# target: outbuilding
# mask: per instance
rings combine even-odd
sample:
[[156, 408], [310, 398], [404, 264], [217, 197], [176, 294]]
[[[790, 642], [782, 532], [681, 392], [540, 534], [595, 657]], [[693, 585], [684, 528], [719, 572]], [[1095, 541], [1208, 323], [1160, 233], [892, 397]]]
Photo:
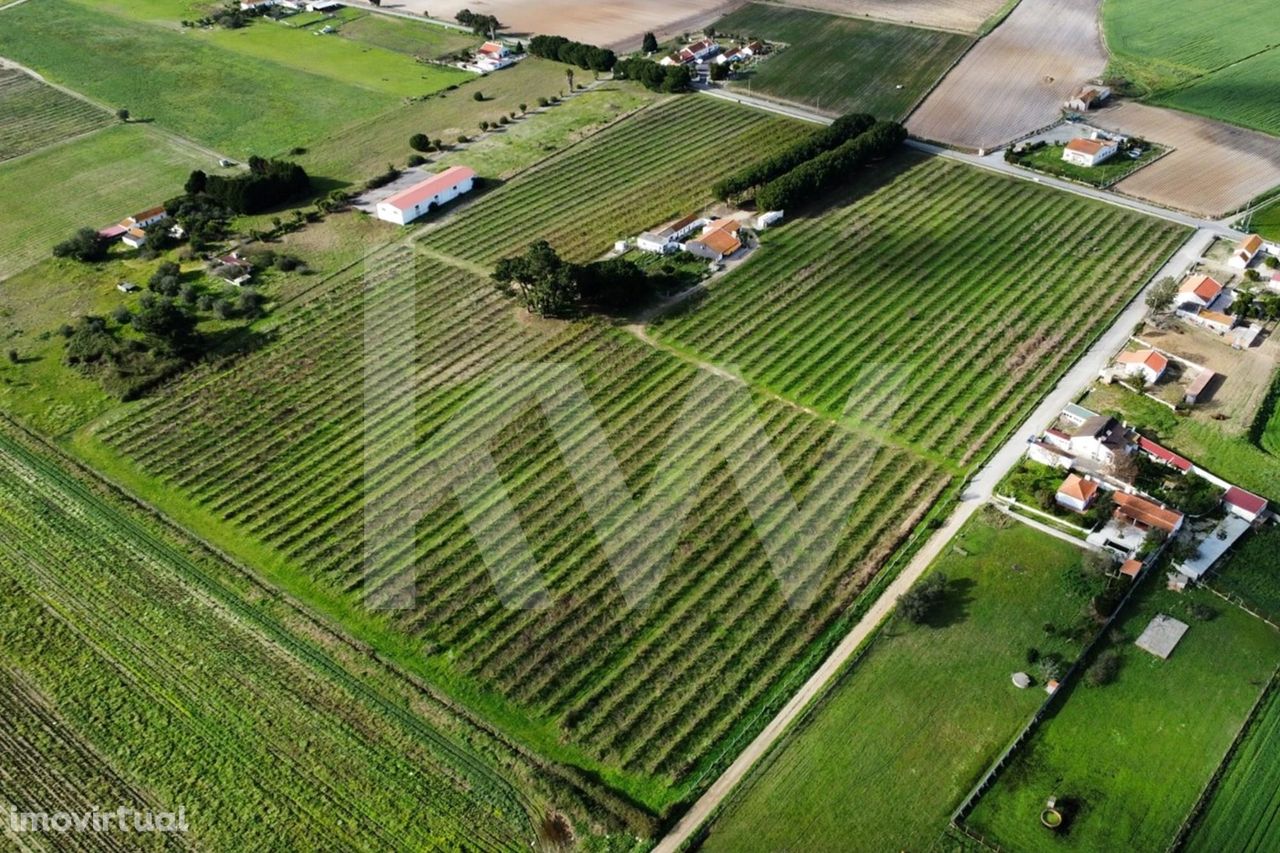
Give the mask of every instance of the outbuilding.
[[375, 209], [377, 218], [400, 225], [405, 225], [458, 197], [472, 190], [476, 173], [468, 167], [454, 166], [404, 190], [400, 191], [377, 203]]

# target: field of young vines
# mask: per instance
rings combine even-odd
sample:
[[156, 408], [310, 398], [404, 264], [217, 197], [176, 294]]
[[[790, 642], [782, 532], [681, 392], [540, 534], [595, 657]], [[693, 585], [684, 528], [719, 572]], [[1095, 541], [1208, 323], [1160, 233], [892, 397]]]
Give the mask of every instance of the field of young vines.
[[0, 702], [4, 705], [2, 792], [13, 786], [42, 785], [45, 802], [28, 802], [40, 789], [25, 787], [21, 802], [39, 810], [75, 809], [78, 804], [185, 809], [191, 830], [181, 841], [209, 850], [254, 847], [377, 849], [460, 845], [487, 850], [525, 849], [533, 835], [529, 800], [477, 755], [430, 724], [416, 707], [384, 696], [371, 667], [357, 679], [312, 637], [289, 632], [270, 614], [279, 607], [260, 595], [251, 603], [242, 597], [257, 589], [241, 578], [234, 589], [215, 577], [226, 565], [181, 543], [113, 495], [55, 460], [52, 450], [0, 423]]
[[1127, 211], [944, 161], [902, 156], [896, 168], [853, 188], [848, 202], [765, 235], [760, 252], [717, 284], [697, 307], [660, 325], [655, 334], [703, 359], [736, 366], [750, 382], [833, 416], [880, 425], [901, 441], [962, 467], [976, 460], [1068, 364], [1187, 235], [1184, 229]]
[[1212, 793], [1209, 801], [1188, 838], [1184, 848], [1192, 853], [1216, 853], [1220, 851], [1266, 851], [1275, 849], [1280, 841], [1280, 693], [1273, 689], [1260, 707]]
[[518, 252], [535, 239], [546, 238], [566, 257], [580, 262], [605, 254], [617, 238], [632, 237], [651, 226], [700, 209], [711, 200], [709, 188], [718, 179], [740, 167], [745, 157], [764, 158], [813, 127], [716, 99], [684, 97], [654, 105], [522, 175], [461, 211], [424, 239], [429, 247], [472, 262], [487, 263]]
[[11, 158], [95, 129], [115, 121], [106, 111], [43, 84], [26, 74], [12, 69], [0, 69], [0, 161]]
[[[602, 772], [655, 811], [667, 806], [793, 669], [797, 668], [950, 479], [929, 462], [848, 433], [794, 407], [763, 398], [725, 413], [697, 390], [699, 370], [618, 330], [590, 325], [529, 322], [473, 272], [397, 249], [366, 280], [343, 280], [284, 325], [274, 346], [224, 371], [209, 371], [101, 430], [101, 438], [167, 493], [179, 493], [193, 523], [229, 541], [265, 543], [271, 551], [256, 561], [293, 594], [329, 605], [358, 637], [394, 652], [396, 642], [416, 651], [405, 662], [509, 720], [547, 754]], [[813, 603], [794, 610], [784, 598], [735, 483], [733, 459], [753, 472], [766, 464], [747, 429], [726, 437], [715, 425], [750, 409], [796, 495], [838, 501], [839, 544], [822, 569]], [[365, 510], [384, 493], [417, 497], [433, 491], [442, 475], [426, 452], [406, 452], [393, 438], [406, 426], [429, 436], [462, 422], [464, 431], [504, 423], [484, 442], [508, 495], [482, 494], [479, 505], [449, 495], [424, 507], [414, 539], [395, 562], [367, 571]], [[565, 453], [589, 446], [597, 423], [630, 491], [650, 496], [678, 458], [697, 468], [688, 518], [622, 515], [612, 536], [602, 536], [574, 474], [598, 478], [603, 459], [589, 456], [571, 471]], [[522, 362], [569, 365], [590, 402], [553, 431], [533, 400], [513, 403], [500, 393], [472, 397], [488, 378]], [[416, 289], [416, 381], [407, 394], [366, 405], [361, 372], [387, 370], [388, 355], [361, 351], [365, 334], [395, 358], [408, 334], [394, 305]], [[605, 541], [670, 542], [673, 556], [641, 566], [663, 574], [645, 607], [631, 608], [623, 597]], [[510, 605], [494, 589], [489, 564], [519, 562], [521, 532], [538, 564], [549, 606], [537, 610]], [[395, 637], [362, 630], [365, 596], [388, 590], [406, 567], [418, 580], [412, 606], [389, 614]], [[521, 526], [514, 536], [491, 507], [508, 500]], [[527, 394], [551, 383], [540, 373], [515, 382]], [[414, 500], [393, 501], [392, 522], [410, 516]], [[756, 519], [775, 524], [779, 507], [773, 497]], [[496, 539], [504, 552], [484, 551]]]

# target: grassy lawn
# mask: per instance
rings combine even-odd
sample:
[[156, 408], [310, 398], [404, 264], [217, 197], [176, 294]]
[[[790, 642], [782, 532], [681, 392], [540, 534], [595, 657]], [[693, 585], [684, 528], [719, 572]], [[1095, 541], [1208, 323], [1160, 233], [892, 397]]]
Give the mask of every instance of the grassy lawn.
[[1252, 720], [1247, 734], [1238, 747], [1183, 848], [1192, 853], [1219, 853], [1230, 850], [1240, 853], [1262, 853], [1276, 849], [1280, 839], [1280, 760], [1280, 691], [1273, 689]]
[[[360, 76], [361, 48], [348, 41], [313, 36], [264, 22], [240, 32], [199, 33], [125, 17], [69, 0], [48, 0], [34, 6], [26, 4], [4, 11], [0, 36], [0, 54], [11, 57], [50, 78], [113, 108], [128, 108], [135, 117], [151, 120], [236, 158], [280, 153], [328, 137], [340, 128], [387, 111], [401, 104], [400, 85], [381, 80], [388, 73], [384, 68], [368, 86], [342, 80]], [[401, 55], [383, 52], [416, 81], [409, 87], [421, 94], [455, 79], [449, 74], [430, 83], [416, 78], [438, 73]], [[290, 62], [285, 49], [271, 59], [256, 54], [272, 50], [264, 41], [295, 39], [311, 60]], [[336, 47], [347, 47], [340, 69], [326, 72], [315, 51], [331, 57]], [[137, 72], [137, 58], [148, 57], [146, 73]], [[243, 44], [245, 52], [229, 49]]]
[[[565, 66], [560, 63], [531, 59], [485, 77], [475, 77], [455, 90], [443, 92], [339, 130], [335, 129], [312, 144], [300, 161], [310, 172], [352, 180], [362, 180], [384, 171], [388, 162], [401, 164], [412, 151], [408, 145], [409, 137], [418, 132], [453, 143], [459, 135], [475, 136], [479, 134], [478, 121], [494, 121], [501, 115], [518, 112], [522, 102], [530, 110], [536, 110], [538, 97], [558, 96], [566, 87]], [[566, 107], [556, 106], [545, 110], [549, 115]], [[483, 101], [473, 99], [476, 92], [482, 93]]]
[[1250, 536], [1213, 575], [1212, 582], [1215, 588], [1241, 598], [1247, 606], [1274, 622], [1280, 623], [1280, 528], [1272, 526]]
[[1025, 669], [1028, 647], [1072, 659], [1080, 652], [1078, 643], [1044, 632], [1045, 622], [1067, 627], [1081, 616], [1086, 599], [1064, 580], [1080, 568], [1083, 551], [988, 510], [970, 522], [933, 566], [949, 576], [950, 596], [931, 625], [914, 626], [899, 619], [884, 628], [864, 657], [848, 670], [804, 722], [758, 767], [712, 826], [704, 850], [830, 850], [846, 848], [854, 838], [859, 850], [925, 850], [942, 833], [949, 815], [991, 760], [1046, 698], [1039, 686], [1020, 691], [1010, 683], [1011, 673]]
[[1108, 187], [1153, 161], [1164, 153], [1164, 149], [1154, 145], [1148, 145], [1141, 157], [1135, 160], [1121, 152], [1102, 164], [1092, 167], [1084, 167], [1062, 160], [1065, 144], [1051, 144], [1026, 153], [1014, 161], [1018, 165], [1043, 173], [1098, 187]]
[[337, 26], [339, 36], [364, 44], [412, 56], [435, 59], [479, 45], [480, 39], [470, 34], [446, 27], [373, 13], [363, 13], [349, 18]]
[[39, 82], [25, 73], [0, 69], [0, 161], [21, 155], [113, 123], [115, 119], [107, 112]]
[[785, 7], [750, 4], [715, 23], [717, 32], [787, 43], [789, 47], [758, 63], [735, 87], [755, 93], [810, 105], [831, 113], [868, 112], [887, 119], [902, 117], [972, 42], [968, 36], [831, 15]]
[[12, 274], [50, 255], [51, 247], [82, 226], [101, 227], [178, 194], [191, 169], [216, 167], [204, 153], [183, 145], [143, 125], [119, 125], [0, 166], [0, 197], [6, 200], [0, 208], [0, 277]]
[[1251, 443], [1244, 437], [1228, 436], [1211, 421], [1176, 414], [1158, 403], [1135, 394], [1119, 386], [1096, 385], [1081, 404], [1094, 411], [1121, 416], [1141, 432], [1192, 460], [1206, 469], [1246, 489], [1280, 500], [1280, 459]]
[[[1034, 735], [1015, 755], [969, 817], [969, 826], [1001, 847], [1023, 851], [1087, 850], [1164, 850], [1201, 793], [1280, 660], [1280, 632], [1202, 589], [1180, 594], [1164, 590], [1160, 574], [1149, 579], [1118, 625], [1119, 638], [1111, 647], [1122, 659], [1115, 682], [1096, 688], [1075, 680]], [[1189, 629], [1168, 660], [1161, 660], [1132, 644], [1153, 616], [1162, 612], [1189, 624]], [[1066, 806], [1067, 825], [1057, 834], [1040, 825], [1039, 814], [1050, 795]], [[1189, 612], [1193, 602], [1210, 606], [1217, 614], [1209, 621], [1196, 620]]]

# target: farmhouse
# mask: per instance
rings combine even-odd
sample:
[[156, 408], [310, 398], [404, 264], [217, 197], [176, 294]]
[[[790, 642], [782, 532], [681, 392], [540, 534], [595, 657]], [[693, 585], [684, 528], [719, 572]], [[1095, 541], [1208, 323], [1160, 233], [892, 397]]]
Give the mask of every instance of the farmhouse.
[[1073, 473], [1068, 475], [1057, 491], [1055, 499], [1058, 504], [1074, 511], [1083, 513], [1091, 506], [1097, 495], [1100, 485], [1095, 481], [1081, 477]]
[[1142, 531], [1159, 530], [1168, 535], [1173, 535], [1181, 528], [1183, 521], [1182, 514], [1144, 497], [1123, 492], [1115, 492], [1114, 497], [1116, 507], [1114, 513], [1116, 519]]
[[248, 11], [260, 9], [265, 9], [277, 5], [277, 0], [241, 0], [238, 7], [243, 11]]
[[736, 219], [718, 219], [707, 225], [699, 237], [686, 243], [684, 248], [692, 254], [715, 261], [731, 256], [741, 249], [743, 245], [738, 236], [740, 224]]
[[1028, 443], [1027, 456], [1032, 460], [1051, 467], [1070, 469], [1074, 462], [1074, 456], [1060, 447], [1041, 439], [1031, 439]]
[[1251, 523], [1263, 516], [1267, 512], [1268, 503], [1264, 498], [1246, 491], [1235, 486], [1231, 486], [1224, 495], [1223, 502], [1229, 512]]
[[713, 39], [703, 39], [689, 45], [662, 59], [659, 64], [669, 66], [701, 62], [708, 59], [721, 51], [720, 47]]
[[1106, 161], [1116, 154], [1119, 149], [1119, 143], [1113, 140], [1096, 138], [1092, 139], [1077, 138], [1068, 142], [1064, 149], [1062, 159], [1071, 164], [1083, 167], [1092, 167]]
[[139, 248], [145, 244], [146, 240], [146, 234], [143, 229], [135, 226], [126, 229], [122, 234], [120, 238], [124, 244], [133, 248]]
[[1152, 384], [1156, 383], [1167, 369], [1169, 362], [1167, 357], [1153, 349], [1144, 349], [1135, 351], [1124, 352], [1117, 356], [1116, 361], [1123, 373], [1129, 376], [1141, 376], [1145, 382]]
[[1072, 403], [1067, 405], [1061, 412], [1061, 419], [1067, 423], [1074, 426], [1079, 426], [1091, 418], [1097, 417], [1097, 413], [1077, 404]]
[[1263, 248], [1263, 240], [1258, 234], [1251, 234], [1242, 239], [1233, 251], [1228, 263], [1233, 269], [1245, 270]]
[[1108, 87], [1096, 85], [1086, 85], [1077, 91], [1065, 104], [1066, 109], [1084, 112], [1102, 104], [1110, 97], [1111, 91]]
[[219, 275], [223, 280], [232, 285], [240, 287], [251, 281], [253, 273], [253, 265], [234, 251], [227, 255], [215, 257], [213, 261], [215, 274]]
[[1180, 286], [1176, 299], [1177, 305], [1180, 310], [1190, 306], [1193, 311], [1211, 306], [1224, 291], [1223, 285], [1208, 275], [1193, 275], [1184, 280]]
[[498, 70], [514, 64], [515, 60], [511, 52], [504, 44], [494, 41], [488, 41], [476, 50], [474, 66], [485, 72]]
[[1129, 430], [1113, 417], [1096, 415], [1086, 421], [1071, 435], [1069, 450], [1078, 456], [1083, 456], [1101, 463], [1110, 464], [1122, 455], [1129, 453], [1132, 447]]
[[459, 196], [471, 191], [476, 173], [468, 167], [454, 166], [377, 203], [375, 210], [379, 219], [401, 225], [405, 225]]
[[642, 251], [660, 254], [667, 254], [681, 250], [680, 242], [708, 221], [693, 215], [688, 215], [667, 223], [655, 230], [642, 233], [636, 240], [636, 247]]
[[1221, 335], [1227, 334], [1235, 326], [1236, 318], [1223, 312], [1203, 309], [1187, 318], [1204, 327]]

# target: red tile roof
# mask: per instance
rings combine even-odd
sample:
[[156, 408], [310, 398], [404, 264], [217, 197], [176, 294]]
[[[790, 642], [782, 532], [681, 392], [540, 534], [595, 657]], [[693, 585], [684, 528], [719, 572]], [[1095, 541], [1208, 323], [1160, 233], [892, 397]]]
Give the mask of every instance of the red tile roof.
[[1223, 289], [1223, 285], [1208, 275], [1189, 276], [1179, 288], [1179, 293], [1192, 293], [1206, 303], [1212, 302]]
[[1253, 514], [1258, 514], [1264, 511], [1269, 503], [1264, 498], [1246, 491], [1235, 486], [1231, 486], [1224, 495], [1225, 502]]
[[1239, 245], [1238, 250], [1250, 256], [1257, 253], [1261, 248], [1263, 244], [1262, 238], [1256, 234], [1252, 234], [1243, 239]]
[[462, 166], [454, 166], [406, 189], [392, 195], [382, 202], [402, 210], [408, 210], [425, 200], [454, 187], [465, 180], [474, 178], [476, 174], [472, 169]]
[[1078, 152], [1091, 156], [1095, 156], [1109, 144], [1099, 140], [1076, 138], [1069, 141], [1066, 146], [1067, 150]]
[[1140, 437], [1138, 442], [1141, 450], [1157, 460], [1176, 468], [1184, 472], [1190, 471], [1193, 466], [1191, 461], [1183, 457], [1145, 437]]
[[1085, 503], [1091, 500], [1097, 492], [1099, 487], [1096, 482], [1084, 479], [1075, 474], [1069, 474], [1059, 488], [1058, 493]]
[[1129, 559], [1122, 564], [1120, 568], [1121, 574], [1130, 577], [1136, 577], [1142, 568], [1143, 564], [1141, 560], [1135, 559]]
[[1168, 367], [1168, 360], [1164, 355], [1153, 349], [1147, 349], [1121, 353], [1117, 358], [1117, 362], [1123, 364], [1141, 364], [1160, 374]]

